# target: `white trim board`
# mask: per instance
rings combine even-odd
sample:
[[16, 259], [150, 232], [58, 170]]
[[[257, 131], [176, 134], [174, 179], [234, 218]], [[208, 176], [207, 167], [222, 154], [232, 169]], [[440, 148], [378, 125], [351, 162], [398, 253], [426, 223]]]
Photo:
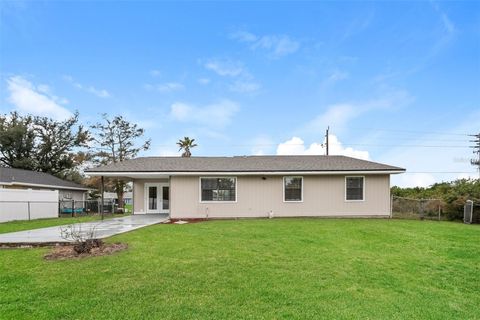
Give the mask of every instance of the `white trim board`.
[[200, 176], [198, 175], [207, 176], [248, 176], [263, 175], [267, 176], [278, 175], [356, 175], [354, 174], [363, 175], [390, 174], [395, 174], [404, 173], [406, 170], [383, 170], [381, 171], [266, 171], [268, 172], [262, 171], [255, 172], [251, 171], [247, 172], [223, 172], [225, 171], [213, 172], [198, 171], [192, 172], [164, 172], [160, 171], [156, 172], [85, 172], [86, 175], [93, 176], [117, 177], [138, 178], [155, 178], [171, 176]]
[[6, 183], [4, 182], [0, 182], [0, 185], [9, 186], [14, 186], [19, 185], [17, 186], [36, 187], [51, 188], [61, 190], [75, 190], [84, 191], [86, 192], [90, 190], [95, 190], [92, 188], [79, 188], [75, 187], [59, 186], [54, 185], [36, 184], [29, 183], [15, 182]]

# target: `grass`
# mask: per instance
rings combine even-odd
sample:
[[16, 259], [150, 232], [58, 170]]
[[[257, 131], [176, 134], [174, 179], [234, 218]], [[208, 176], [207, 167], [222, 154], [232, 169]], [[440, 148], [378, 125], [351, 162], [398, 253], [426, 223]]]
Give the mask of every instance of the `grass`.
[[42, 259], [48, 248], [0, 250], [0, 316], [6, 319], [149, 319], [310, 319], [318, 318], [333, 319], [371, 318], [376, 319], [474, 319], [480, 317], [480, 226], [446, 222], [354, 219], [275, 219], [263, 220], [214, 221], [183, 225], [156, 225], [113, 237], [109, 241], [128, 242], [129, 249], [111, 256], [65, 261], [46, 261]]
[[[84, 216], [68, 217], [55, 218], [39, 219], [29, 221], [27, 220], [9, 221], [11, 222], [0, 223], [0, 233], [4, 233], [20, 231], [40, 228], [56, 226], [82, 222], [94, 221], [101, 220], [101, 215], [92, 215], [88, 216]], [[111, 218], [116, 216], [109, 215], [105, 215], [105, 219]]]
[[133, 205], [131, 204], [124, 204], [124, 208], [126, 209], [126, 213], [132, 213], [133, 211]]

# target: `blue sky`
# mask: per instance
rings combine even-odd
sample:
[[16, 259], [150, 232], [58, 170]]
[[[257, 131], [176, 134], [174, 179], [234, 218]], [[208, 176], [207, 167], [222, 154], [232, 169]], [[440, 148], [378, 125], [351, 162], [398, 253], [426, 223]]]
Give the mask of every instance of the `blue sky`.
[[184, 136], [194, 137], [199, 143], [193, 155], [296, 154], [323, 154], [324, 130], [330, 125], [331, 153], [349, 155], [406, 167], [409, 173], [394, 178], [392, 183], [402, 185], [427, 185], [433, 182], [477, 175], [468, 161], [472, 156], [467, 134], [480, 132], [480, 4], [476, 2], [212, 2], [141, 2], [2, 1], [0, 5], [0, 110], [46, 115], [61, 119], [78, 109], [85, 124], [98, 121], [100, 113], [120, 114], [144, 127], [148, 137], [152, 138], [152, 148], [144, 155], [176, 155], [175, 141]]

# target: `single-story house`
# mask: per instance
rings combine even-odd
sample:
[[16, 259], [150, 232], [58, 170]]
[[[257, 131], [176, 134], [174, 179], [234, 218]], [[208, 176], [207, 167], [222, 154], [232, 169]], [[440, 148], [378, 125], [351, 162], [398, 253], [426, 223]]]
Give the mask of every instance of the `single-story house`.
[[342, 156], [237, 156], [233, 157], [143, 157], [90, 169], [85, 172], [93, 176], [114, 177], [133, 182], [133, 214], [167, 214], [173, 219], [204, 218], [266, 217], [323, 216], [341, 216], [384, 217], [390, 215], [390, 175], [405, 172], [403, 168]]
[[58, 190], [59, 198], [60, 201], [74, 200], [77, 201], [83, 201], [87, 199], [87, 193], [89, 188], [74, 182], [61, 179], [48, 173], [12, 168], [0, 167], [0, 188], [11, 189], [21, 189], [44, 190]]
[[[116, 192], [104, 192], [104, 201], [114, 201], [116, 204], [118, 197], [118, 196]], [[133, 193], [131, 192], [124, 192], [123, 196], [123, 200], [124, 204], [132, 204], [133, 202]]]

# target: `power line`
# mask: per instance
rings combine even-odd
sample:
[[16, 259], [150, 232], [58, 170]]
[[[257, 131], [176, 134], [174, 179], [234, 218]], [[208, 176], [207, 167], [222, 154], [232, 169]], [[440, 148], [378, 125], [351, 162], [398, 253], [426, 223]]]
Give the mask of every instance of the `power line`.
[[478, 154], [478, 158], [476, 159], [471, 159], [471, 163], [473, 166], [477, 166], [479, 175], [479, 180], [480, 178], [480, 133], [475, 135], [469, 135], [475, 138], [474, 139], [469, 141], [474, 143], [474, 145], [470, 147], [473, 148], [473, 153], [476, 154], [474, 153]]
[[[351, 143], [340, 143], [344, 146], [362, 146], [385, 147], [410, 147], [433, 148], [471, 148], [467, 145], [457, 146], [459, 145], [428, 145], [402, 144], [396, 145], [398, 144], [373, 144]], [[208, 147], [216, 147], [220, 148], [229, 147], [260, 147], [277, 146], [282, 143], [274, 143], [270, 144], [223, 144], [221, 145], [217, 144]], [[156, 144], [150, 146], [157, 147], [171, 147], [174, 145]], [[294, 146], [301, 146], [306, 144], [298, 143], [290, 143], [287, 145]], [[323, 146], [323, 143], [318, 145]]]
[[364, 127], [363, 128], [359, 127], [348, 127], [348, 129], [353, 130], [368, 130], [373, 131], [392, 132], [409, 133], [416, 134], [420, 133], [425, 134], [447, 135], [458, 136], [469, 136], [469, 134], [468, 133], [464, 133], [454, 132], [456, 133], [449, 132], [429, 131], [414, 130], [394, 129], [380, 129]]

